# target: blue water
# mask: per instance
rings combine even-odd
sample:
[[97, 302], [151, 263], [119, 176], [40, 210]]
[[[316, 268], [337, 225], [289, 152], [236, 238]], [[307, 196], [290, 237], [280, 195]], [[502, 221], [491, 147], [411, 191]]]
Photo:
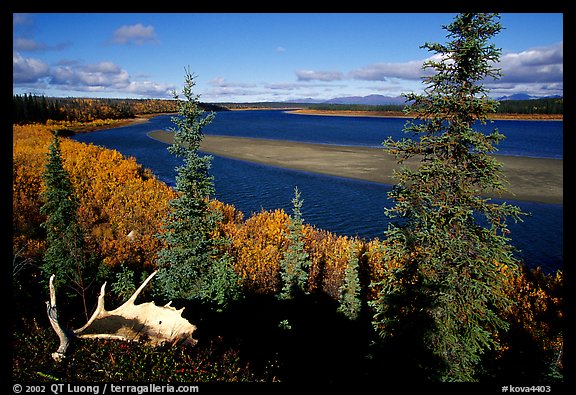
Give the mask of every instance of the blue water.
[[[389, 136], [398, 139], [409, 136], [402, 131], [408, 118], [342, 117], [295, 114], [272, 110], [256, 110], [254, 111], [234, 111], [218, 113], [214, 122], [205, 128], [204, 134], [274, 139], [313, 143], [318, 143], [359, 146], [382, 147], [382, 142]], [[519, 156], [554, 158], [563, 158], [563, 121], [540, 121], [498, 120], [477, 127], [479, 131], [490, 132], [496, 128], [507, 137], [498, 146], [497, 154]], [[170, 117], [166, 117], [166, 128], [170, 126]]]
[[[393, 204], [386, 197], [392, 186], [284, 169], [214, 156], [211, 171], [215, 178], [216, 198], [237, 207], [248, 217], [251, 213], [279, 208], [291, 211], [294, 187], [298, 186], [304, 201], [302, 212], [306, 223], [340, 234], [370, 238], [383, 238], [389, 221], [383, 210]], [[396, 139], [404, 136], [402, 129], [407, 119], [389, 118], [338, 117], [297, 115], [271, 110], [219, 112], [213, 123], [203, 131], [207, 134], [279, 139], [315, 143], [370, 146], [379, 147], [389, 134]], [[520, 250], [515, 255], [531, 266], [540, 266], [546, 271], [553, 271], [563, 265], [563, 205], [508, 201], [532, 215], [519, 224], [511, 224], [511, 243]], [[174, 186], [175, 168], [181, 162], [166, 151], [167, 145], [147, 137], [149, 131], [173, 127], [170, 116], [157, 116], [146, 123], [103, 131], [74, 135], [75, 140], [99, 145], [116, 150], [127, 156], [133, 156], [144, 166], [152, 170], [159, 179]], [[555, 158], [562, 158], [562, 122], [550, 121], [495, 121], [491, 126], [496, 127], [508, 137], [499, 146], [500, 154]]]

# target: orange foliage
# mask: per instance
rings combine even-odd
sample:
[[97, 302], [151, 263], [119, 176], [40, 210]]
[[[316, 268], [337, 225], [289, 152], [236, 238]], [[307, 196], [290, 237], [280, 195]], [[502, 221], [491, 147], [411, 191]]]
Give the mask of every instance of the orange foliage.
[[[168, 202], [177, 195], [173, 190], [155, 178], [151, 172], [138, 165], [134, 158], [126, 158], [116, 151], [63, 138], [61, 144], [65, 168], [68, 172], [80, 202], [78, 215], [90, 248], [109, 266], [123, 264], [133, 267], [153, 266], [158, 252], [162, 246], [156, 235], [161, 231], [161, 224], [168, 211]], [[279, 264], [289, 244], [290, 218], [283, 210], [263, 211], [244, 220], [242, 213], [233, 206], [212, 199], [211, 207], [221, 212], [221, 221], [216, 229], [217, 235], [229, 239], [228, 251], [234, 259], [234, 267], [243, 279], [247, 290], [258, 293], [275, 294], [280, 290]], [[43, 233], [39, 227], [44, 219], [40, 213], [43, 170], [52, 136], [50, 126], [37, 125], [13, 126], [14, 143], [13, 148], [13, 207], [14, 249], [24, 256], [41, 254], [43, 249]], [[321, 230], [305, 225], [303, 230], [304, 246], [310, 257], [308, 292], [324, 292], [337, 300], [343, 282], [350, 246], [354, 241], [359, 248], [359, 259], [365, 250], [368, 258], [359, 260], [367, 262], [364, 271], [375, 276], [383, 262], [377, 251], [381, 243], [375, 240], [366, 244], [362, 241]]]
[[277, 293], [281, 287], [279, 275], [279, 264], [286, 250], [288, 241], [287, 237], [289, 217], [283, 210], [276, 210], [271, 212], [265, 211], [255, 214], [243, 223], [236, 231], [232, 238], [232, 253], [236, 272], [244, 279], [244, 284], [248, 290], [258, 293], [271, 294]]
[[[132, 268], [154, 266], [157, 254], [163, 245], [156, 236], [161, 230], [161, 225], [169, 209], [168, 202], [177, 195], [172, 189], [155, 178], [151, 172], [138, 165], [134, 158], [126, 158], [116, 151], [63, 139], [61, 145], [65, 168], [69, 173], [80, 201], [79, 218], [90, 247], [105, 264], [112, 266], [125, 264]], [[244, 220], [242, 213], [232, 206], [212, 199], [211, 207], [222, 213], [215, 235], [230, 240], [227, 250], [233, 259], [235, 271], [242, 277], [246, 291], [264, 294], [276, 294], [281, 290], [280, 263], [289, 245], [290, 217], [283, 210], [261, 211]], [[44, 237], [40, 225], [44, 219], [40, 213], [43, 172], [52, 135], [49, 127], [40, 125], [15, 126], [13, 132], [13, 250], [21, 257], [40, 257], [44, 248]], [[381, 289], [367, 285], [383, 280], [389, 271], [406, 263], [385, 258], [386, 241], [373, 240], [367, 241], [338, 235], [306, 225], [303, 229], [304, 247], [310, 258], [308, 292], [323, 292], [338, 301], [344, 280], [351, 244], [355, 244], [358, 252], [360, 276], [367, 302], [376, 299]], [[527, 272], [518, 272], [496, 265], [494, 269], [506, 272], [509, 283], [509, 293], [517, 303], [507, 314], [510, 321], [521, 327], [546, 349], [560, 349], [562, 340], [561, 335], [554, 332], [551, 322], [558, 322], [561, 318], [561, 298], [557, 292], [562, 282], [562, 273], [551, 279], [535, 274], [528, 278]]]
[[348, 264], [349, 251], [353, 240], [345, 236], [338, 236], [332, 233], [322, 230], [318, 230], [309, 226], [304, 226], [305, 248], [309, 255], [311, 262], [309, 276], [309, 291], [322, 290], [336, 300], [338, 300], [340, 293], [340, 288], [344, 282], [345, 271]]
[[91, 145], [86, 146], [69, 140], [62, 144], [63, 150], [66, 154], [66, 167], [77, 190], [82, 191], [81, 196], [80, 222], [100, 247], [106, 264], [115, 265], [122, 263], [133, 265], [152, 265], [161, 244], [156, 235], [159, 231], [159, 227], [168, 209], [168, 201], [175, 196], [174, 192], [163, 183], [159, 182], [152, 174], [137, 164], [134, 158], [125, 159], [120, 153]]
[[14, 126], [13, 133], [13, 239], [13, 249], [28, 257], [34, 256], [38, 251], [37, 245], [43, 240], [43, 233], [39, 228], [44, 219], [40, 213], [40, 196], [43, 184], [41, 172], [46, 161], [51, 134], [47, 128], [39, 125], [28, 125], [26, 126]]
[[563, 286], [563, 274], [560, 270], [553, 276], [545, 276], [539, 268], [531, 271], [525, 270], [514, 272], [510, 271], [508, 276], [509, 294], [515, 302], [510, 312], [508, 312], [510, 322], [520, 327], [529, 334], [533, 341], [546, 351], [551, 350], [560, 351], [563, 344], [563, 334], [557, 329], [562, 326], [558, 324], [563, 320], [561, 291]]
[[215, 231], [214, 237], [222, 237], [231, 240], [235, 235], [238, 227], [242, 225], [243, 219], [243, 213], [231, 205], [212, 199], [210, 202], [211, 209], [219, 211], [222, 217]]
[[[69, 173], [80, 202], [79, 219], [86, 235], [88, 244], [106, 264], [113, 266], [122, 263], [139, 266], [153, 265], [160, 243], [156, 235], [160, 229], [160, 225], [168, 209], [168, 201], [175, 195], [171, 189], [138, 164], [133, 158], [126, 159], [116, 151], [63, 139], [61, 145], [65, 169]], [[15, 126], [13, 128], [14, 141], [13, 150], [14, 236], [20, 246], [24, 245], [24, 238], [42, 237], [39, 227], [43, 219], [39, 212], [41, 204], [42, 175], [52, 134], [48, 127], [40, 125]]]
[[[398, 265], [385, 260], [384, 256], [385, 252], [385, 244], [376, 239], [366, 243], [365, 248], [366, 251], [364, 255], [366, 261], [365, 266], [366, 276], [376, 283], [383, 280], [387, 271], [397, 266]], [[368, 289], [367, 300], [377, 300], [380, 290], [373, 286]]]

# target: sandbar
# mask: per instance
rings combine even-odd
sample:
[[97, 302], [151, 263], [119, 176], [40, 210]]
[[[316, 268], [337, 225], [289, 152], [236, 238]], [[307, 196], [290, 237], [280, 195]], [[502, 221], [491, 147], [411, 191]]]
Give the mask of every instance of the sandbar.
[[[205, 135], [200, 147], [201, 151], [219, 156], [285, 168], [392, 185], [397, 182], [392, 176], [394, 170], [400, 168], [395, 159], [381, 148], [302, 143], [289, 141], [225, 136]], [[498, 155], [497, 159], [503, 164], [504, 175], [509, 183], [507, 191], [490, 197], [514, 200], [559, 204], [563, 204], [563, 160], [557, 159], [534, 158]], [[173, 133], [163, 130], [151, 131], [147, 136], [168, 144], [173, 144]], [[417, 159], [404, 162], [403, 166], [414, 167], [418, 165]]]

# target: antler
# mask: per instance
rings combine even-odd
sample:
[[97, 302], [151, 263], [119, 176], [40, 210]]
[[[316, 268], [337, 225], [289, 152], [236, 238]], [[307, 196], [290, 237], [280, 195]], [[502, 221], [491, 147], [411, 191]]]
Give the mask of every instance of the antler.
[[54, 275], [51, 276], [49, 281], [50, 301], [46, 301], [48, 317], [52, 326], [61, 341], [58, 350], [51, 355], [56, 361], [60, 361], [64, 358], [68, 347], [73, 338], [99, 338], [127, 340], [145, 339], [154, 344], [165, 342], [181, 341], [194, 346], [197, 342], [192, 336], [196, 328], [181, 316], [184, 308], [178, 310], [170, 306], [170, 302], [164, 306], [158, 306], [151, 302], [144, 303], [136, 305], [134, 301], [158, 271], [155, 271], [147, 278], [127, 301], [115, 310], [107, 311], [104, 306], [104, 301], [106, 282], [102, 285], [96, 309], [86, 324], [81, 328], [70, 331], [62, 327], [58, 320], [55, 289], [53, 285]]

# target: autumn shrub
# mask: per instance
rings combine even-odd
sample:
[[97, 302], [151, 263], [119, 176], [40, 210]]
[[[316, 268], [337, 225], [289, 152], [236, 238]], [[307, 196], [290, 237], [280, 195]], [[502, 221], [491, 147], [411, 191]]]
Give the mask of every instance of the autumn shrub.
[[[160, 242], [156, 236], [162, 219], [167, 211], [167, 201], [175, 194], [168, 186], [156, 179], [150, 171], [143, 168], [132, 158], [126, 158], [116, 151], [64, 139], [61, 144], [66, 170], [69, 174], [79, 200], [79, 221], [86, 235], [88, 244], [102, 259], [104, 263], [112, 267], [124, 263], [136, 266], [152, 267]], [[25, 249], [25, 253], [31, 254], [35, 249], [38, 253], [38, 240], [42, 240], [44, 236], [40, 228], [43, 218], [39, 211], [43, 186], [41, 176], [52, 134], [49, 127], [41, 125], [13, 126], [13, 222], [15, 249]]]
[[499, 365], [496, 374], [507, 377], [514, 376], [520, 379], [532, 379], [536, 377], [543, 381], [558, 381], [563, 379], [564, 363], [563, 349], [564, 345], [565, 316], [562, 303], [563, 297], [564, 277], [562, 271], [558, 271], [554, 274], [548, 275], [542, 272], [541, 268], [532, 269], [522, 266], [521, 270], [513, 271], [505, 267], [500, 268], [507, 273], [507, 290], [509, 297], [515, 301], [511, 308], [502, 313], [511, 327], [502, 337], [502, 345], [496, 354], [496, 359]]
[[[512, 308], [511, 313], [517, 323], [521, 323], [534, 339], [540, 341], [545, 338], [549, 338], [550, 331], [552, 331], [554, 326], [560, 322], [563, 318], [562, 309], [562, 291], [564, 280], [563, 271], [558, 271], [553, 275], [545, 275], [540, 268], [530, 270], [524, 267], [524, 270], [513, 274], [509, 277], [510, 285], [509, 293], [516, 301]], [[545, 345], [546, 348], [557, 348], [558, 344], [555, 342]]]
[[[137, 285], [139, 276], [156, 268], [155, 259], [162, 244], [157, 236], [168, 209], [168, 202], [176, 193], [131, 158], [127, 158], [115, 151], [62, 138], [61, 146], [65, 164], [80, 202], [78, 216], [89, 246], [111, 270], [110, 280], [116, 279], [115, 293], [126, 295]], [[73, 375], [51, 365], [49, 354], [56, 346], [56, 338], [47, 325], [38, 326], [16, 334], [15, 376], [28, 380], [89, 380], [89, 369], [101, 369], [93, 378], [148, 380], [149, 369], [158, 369], [157, 380], [229, 380], [244, 379], [250, 376], [234, 350], [224, 350], [214, 344], [192, 353], [148, 348], [114, 342], [98, 343], [102, 354], [91, 351], [86, 342], [80, 345], [71, 362], [83, 372]], [[495, 263], [493, 269], [507, 273], [506, 293], [515, 303], [508, 310], [498, 312], [510, 326], [509, 331], [493, 333], [501, 347], [484, 355], [485, 377], [505, 377], [514, 372], [519, 378], [540, 377], [544, 380], [559, 379], [563, 370], [563, 348], [562, 271], [549, 276], [537, 270], [513, 270]], [[45, 250], [45, 233], [40, 226], [44, 219], [40, 212], [43, 184], [41, 176], [52, 137], [51, 129], [43, 125], [14, 125], [13, 130], [13, 229], [14, 291], [28, 296], [17, 298], [18, 311], [35, 311], [35, 317], [45, 314], [42, 304], [35, 306], [39, 296], [30, 294], [40, 274], [36, 268]], [[373, 302], [388, 291], [383, 286], [386, 278], [408, 268], [406, 256], [390, 254], [392, 240], [365, 240], [336, 234], [304, 224], [302, 231], [304, 247], [309, 259], [307, 291], [312, 297], [322, 293], [337, 303], [341, 297], [353, 244], [358, 257], [359, 292], [363, 305], [372, 310]], [[247, 218], [233, 206], [211, 199], [210, 206], [221, 213], [213, 237], [230, 240], [221, 246], [229, 255], [247, 293], [274, 296], [281, 292], [280, 263], [288, 249], [291, 219], [283, 210], [261, 211]], [[133, 371], [128, 371], [129, 359], [140, 356], [148, 362]], [[216, 347], [220, 352], [210, 353], [210, 347]], [[199, 368], [193, 360], [204, 361]], [[39, 368], [31, 370], [35, 363]]]
[[154, 177], [150, 171], [144, 169], [132, 158], [126, 158], [116, 151], [79, 143], [69, 140], [66, 154], [74, 183], [81, 192], [81, 211], [80, 216], [85, 228], [91, 231], [92, 240], [96, 243], [107, 265], [112, 266], [124, 263], [136, 266], [152, 266], [160, 243], [156, 236], [159, 231], [159, 226], [167, 210], [167, 201], [175, 192]]
[[210, 203], [211, 208], [220, 212], [220, 219], [215, 230], [215, 237], [221, 237], [231, 239], [235, 237], [238, 228], [242, 226], [244, 218], [244, 214], [234, 206], [229, 204], [224, 203], [218, 200], [212, 199]]
[[[61, 144], [66, 169], [77, 192], [80, 204], [78, 216], [89, 246], [108, 267], [125, 266], [134, 269], [154, 269], [156, 256], [162, 245], [156, 234], [162, 230], [160, 225], [168, 210], [168, 202], [177, 193], [155, 178], [151, 172], [138, 164], [134, 158], [127, 158], [116, 151], [63, 138]], [[280, 289], [279, 265], [289, 245], [290, 217], [283, 210], [261, 211], [244, 220], [244, 214], [232, 206], [212, 199], [209, 204], [222, 214], [213, 236], [227, 239], [231, 242], [224, 247], [233, 258], [235, 271], [241, 276], [246, 290], [266, 294], [277, 294]], [[50, 126], [36, 125], [13, 126], [14, 143], [13, 148], [13, 206], [14, 252], [20, 251], [20, 256], [39, 257], [43, 251], [45, 237], [40, 225], [44, 219], [39, 210], [43, 185], [41, 177], [52, 135]], [[309, 278], [307, 292], [323, 291], [337, 301], [344, 279], [344, 272], [347, 265], [349, 247], [353, 239], [346, 236], [341, 236], [304, 224], [303, 229], [304, 247], [310, 258]], [[365, 271], [370, 269], [361, 267]]]
[[309, 291], [314, 292], [323, 291], [336, 301], [339, 297], [340, 288], [344, 281], [344, 275], [348, 260], [348, 252], [352, 240], [346, 236], [339, 236], [333, 233], [308, 226], [305, 228], [306, 248], [309, 253], [311, 263], [309, 277]]
[[289, 217], [282, 209], [271, 211], [262, 211], [248, 218], [236, 232], [232, 240], [232, 252], [234, 259], [234, 268], [243, 280], [244, 288], [250, 292], [265, 294], [277, 294], [281, 287], [279, 276], [279, 264], [286, 250], [288, 241], [287, 237]]
[[[15, 237], [24, 236], [28, 239], [41, 239], [43, 234], [40, 228], [43, 218], [40, 212], [40, 199], [42, 188], [42, 169], [46, 162], [48, 147], [50, 143], [51, 135], [48, 129], [39, 125], [29, 125], [25, 126], [14, 126], [13, 139], [13, 177], [12, 181], [13, 189], [13, 232]], [[26, 243], [22, 239], [17, 246], [22, 246]]]

